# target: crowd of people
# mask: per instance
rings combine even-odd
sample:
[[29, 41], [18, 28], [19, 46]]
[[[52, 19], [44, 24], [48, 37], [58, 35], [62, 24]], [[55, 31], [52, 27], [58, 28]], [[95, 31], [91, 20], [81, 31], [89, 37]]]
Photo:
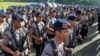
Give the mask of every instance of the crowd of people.
[[72, 56], [72, 53], [75, 47], [77, 42], [81, 44], [82, 44], [85, 39], [87, 38], [88, 30], [91, 27], [95, 20], [95, 18], [98, 18], [98, 29], [100, 34], [100, 16], [99, 9], [97, 8], [90, 7], [90, 8], [79, 6], [80, 7], [70, 6], [63, 6], [55, 8], [44, 7], [46, 8], [39, 7], [32, 9], [28, 7], [19, 7], [16, 9], [7, 9], [6, 11], [2, 10], [0, 12], [0, 44], [2, 52], [4, 56], [28, 56], [31, 52], [33, 47], [36, 52], [36, 56]]

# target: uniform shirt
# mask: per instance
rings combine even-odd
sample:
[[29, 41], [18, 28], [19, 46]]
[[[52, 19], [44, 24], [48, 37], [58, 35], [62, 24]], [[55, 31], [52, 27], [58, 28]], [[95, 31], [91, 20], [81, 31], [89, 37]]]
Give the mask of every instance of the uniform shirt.
[[80, 34], [82, 26], [82, 21], [79, 21], [77, 26], [76, 27], [76, 35], [78, 36]]
[[62, 13], [63, 12], [59, 11], [56, 13], [56, 18], [59, 19], [57, 18], [62, 18]]
[[[64, 47], [63, 48], [64, 44], [63, 42], [59, 44], [57, 42], [55, 38], [51, 39], [53, 40], [55, 44], [57, 49], [55, 50], [58, 51], [58, 56], [65, 56]], [[53, 52], [54, 51], [51, 46], [49, 42], [45, 47], [43, 51], [41, 56], [55, 56]]]
[[82, 18], [82, 22], [86, 22], [88, 19], [88, 18], [85, 14]]
[[71, 29], [71, 32], [69, 36], [69, 42], [68, 47], [70, 48], [74, 48], [76, 43], [76, 39], [77, 41], [76, 37], [77, 33], [76, 34], [77, 28], [73, 28], [75, 29]]
[[91, 20], [92, 14], [88, 15], [84, 15], [87, 17], [85, 17], [87, 20], [87, 22], [91, 22]]
[[[55, 23], [56, 19], [57, 18], [51, 18], [53, 19], [48, 18], [46, 23], [46, 27], [49, 27], [53, 29], [53, 24]], [[51, 31], [47, 30], [47, 33], [51, 34], [55, 34]]]
[[49, 11], [46, 11], [45, 13], [46, 15], [44, 16], [49, 16]]
[[[38, 37], [43, 37], [39, 35], [39, 32], [43, 31], [44, 25], [44, 23], [42, 22], [37, 23], [37, 26], [35, 22], [33, 22], [31, 27], [29, 31], [30, 33], [34, 33], [34, 35]], [[36, 44], [42, 44], [36, 40], [35, 41]], [[39, 31], [38, 33], [38, 29], [39, 27]], [[38, 28], [37, 29], [37, 27], [38, 27]]]
[[26, 23], [28, 22], [27, 17], [26, 15], [23, 15], [23, 18]]
[[25, 21], [22, 21], [21, 24], [22, 27], [24, 27], [26, 23]]
[[[3, 43], [9, 45], [7, 44], [12, 44], [12, 45], [15, 49], [18, 48], [14, 39], [13, 37], [12, 39], [12, 35], [10, 31], [11, 30], [8, 30], [4, 33], [3, 38]], [[13, 30], [15, 34], [16, 37], [14, 38], [17, 40], [18, 46], [19, 46], [21, 42], [24, 37], [22, 36], [25, 36], [26, 33], [24, 33], [28, 30], [26, 29], [23, 30], [21, 27], [20, 29], [19, 29], [15, 31]]]
[[12, 21], [11, 17], [9, 18], [7, 18], [6, 21], [10, 26]]
[[2, 37], [3, 35], [3, 34], [8, 27], [8, 25], [5, 21], [4, 23], [0, 24], [0, 33]]

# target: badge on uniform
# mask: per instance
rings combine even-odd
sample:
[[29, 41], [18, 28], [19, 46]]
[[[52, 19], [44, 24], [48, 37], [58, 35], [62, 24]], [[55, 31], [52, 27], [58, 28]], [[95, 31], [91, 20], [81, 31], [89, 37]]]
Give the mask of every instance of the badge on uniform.
[[50, 54], [46, 53], [45, 52], [45, 56], [52, 56]]

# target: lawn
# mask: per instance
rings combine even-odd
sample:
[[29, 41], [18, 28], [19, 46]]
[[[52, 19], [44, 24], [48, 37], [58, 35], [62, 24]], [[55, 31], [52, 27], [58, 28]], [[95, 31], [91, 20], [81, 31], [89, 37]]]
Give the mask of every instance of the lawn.
[[0, 10], [3, 6], [4, 9], [8, 8], [8, 6], [16, 5], [17, 6], [21, 5], [22, 6], [26, 4], [27, 4], [29, 3], [19, 2], [0, 2]]

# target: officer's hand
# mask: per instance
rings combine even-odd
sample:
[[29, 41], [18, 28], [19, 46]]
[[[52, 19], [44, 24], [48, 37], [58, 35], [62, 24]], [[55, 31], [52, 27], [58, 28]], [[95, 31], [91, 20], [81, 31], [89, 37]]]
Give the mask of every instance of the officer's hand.
[[40, 41], [43, 41], [43, 39], [44, 38], [40, 37]]
[[75, 49], [72, 48], [70, 48], [70, 52], [71, 52]]
[[77, 37], [77, 39], [81, 39], [83, 37], [79, 34]]
[[16, 50], [16, 55], [19, 56], [21, 55], [21, 52], [17, 51]]
[[79, 35], [80, 38], [82, 38], [82, 35]]
[[43, 38], [41, 37], [37, 37], [37, 39], [36, 40], [40, 42], [43, 42]]
[[42, 42], [43, 42], [43, 38], [41, 36], [39, 41]]
[[65, 50], [66, 52], [69, 51], [69, 48], [65, 47]]
[[28, 51], [29, 55], [31, 53], [31, 49], [29, 49]]
[[11, 56], [17, 56], [17, 53], [15, 51], [14, 54]]
[[35, 38], [37, 39], [35, 40], [40, 41], [40, 38], [38, 37]]

